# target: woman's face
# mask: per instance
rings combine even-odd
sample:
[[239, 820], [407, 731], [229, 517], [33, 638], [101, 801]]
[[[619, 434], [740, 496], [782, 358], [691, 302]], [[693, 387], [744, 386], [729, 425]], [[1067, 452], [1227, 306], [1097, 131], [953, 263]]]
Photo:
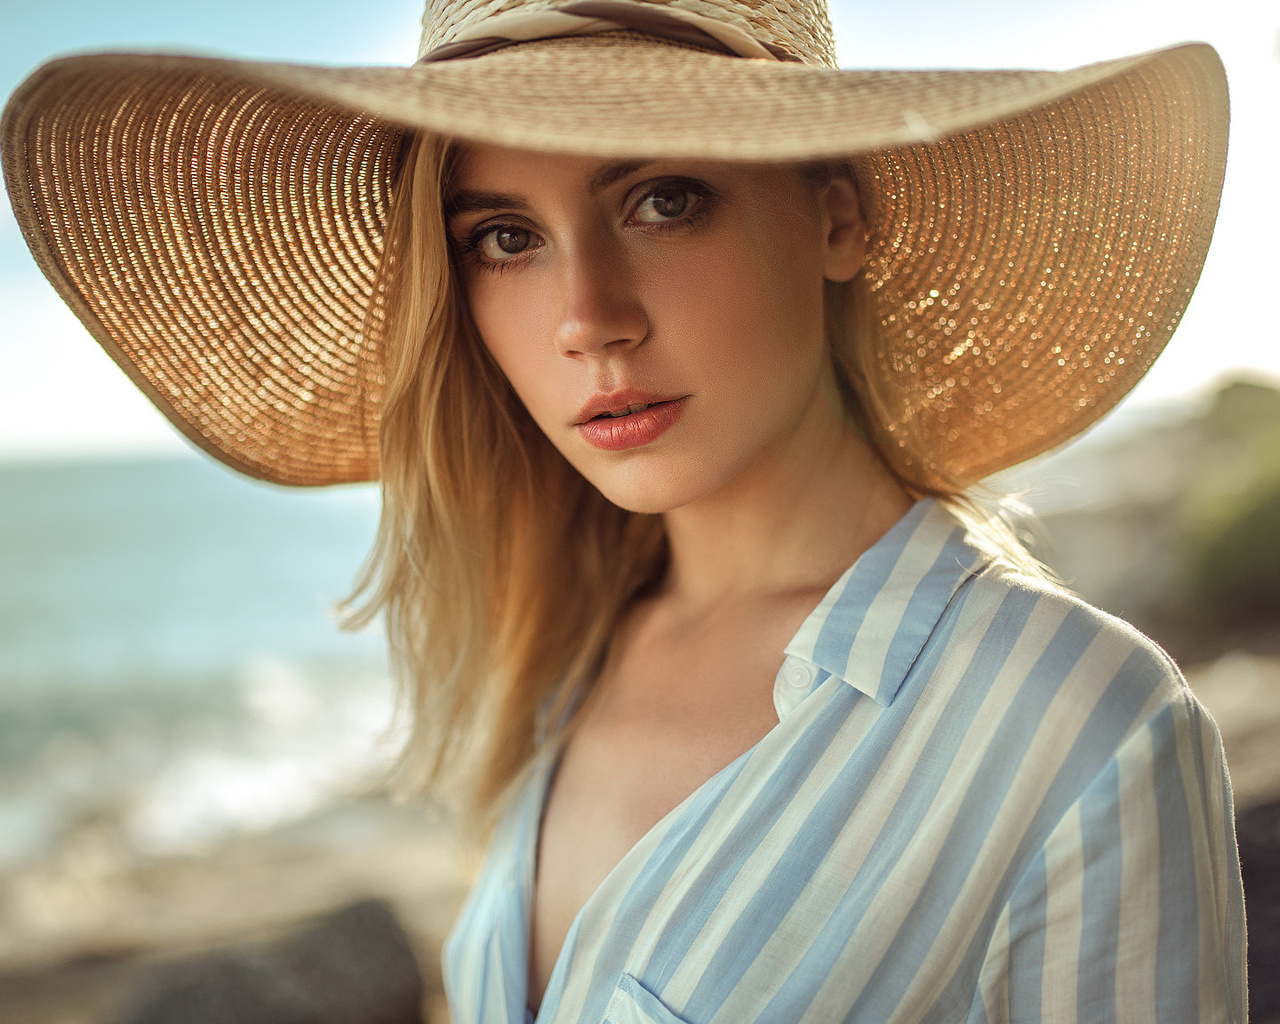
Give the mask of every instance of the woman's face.
[[670, 159], [622, 162], [544, 154], [477, 145], [463, 150], [445, 202], [448, 226], [469, 305], [482, 340], [537, 424], [562, 454], [610, 500], [633, 511], [668, 512], [749, 480], [760, 480], [823, 434], [821, 423], [838, 417], [824, 337], [823, 281], [849, 279], [861, 266], [865, 238], [852, 185], [840, 178], [816, 193], [794, 167]]

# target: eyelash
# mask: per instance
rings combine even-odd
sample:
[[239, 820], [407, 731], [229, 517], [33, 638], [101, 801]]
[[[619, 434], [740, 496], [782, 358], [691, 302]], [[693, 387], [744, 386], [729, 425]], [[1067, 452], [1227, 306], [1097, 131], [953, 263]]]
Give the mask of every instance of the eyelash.
[[[644, 203], [662, 192], [679, 189], [696, 198], [693, 209], [664, 221], [639, 223], [643, 230], [660, 233], [697, 226], [709, 214], [718, 195], [707, 183], [695, 179], [671, 178], [657, 181], [643, 191], [636, 203], [632, 215]], [[517, 222], [497, 221], [486, 221], [475, 228], [464, 238], [457, 240], [460, 259], [483, 272], [500, 274], [525, 260], [527, 253], [514, 254], [508, 259], [494, 261], [483, 255], [482, 241], [496, 231], [506, 228], [527, 231], [536, 237], [537, 233]]]

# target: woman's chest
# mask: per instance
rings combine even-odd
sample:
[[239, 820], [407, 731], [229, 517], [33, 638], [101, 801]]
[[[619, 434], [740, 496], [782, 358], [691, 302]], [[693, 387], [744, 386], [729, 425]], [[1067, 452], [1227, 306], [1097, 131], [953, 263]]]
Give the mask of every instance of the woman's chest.
[[[958, 900], [921, 901], [926, 891], [967, 876], [964, 858], [939, 860], [954, 813], [936, 814], [885, 777], [881, 710], [837, 679], [828, 679], [759, 743], [709, 779], [628, 849], [573, 913], [561, 951], [551, 954], [544, 997], [505, 972], [513, 966], [523, 975], [537, 937], [533, 865], [525, 860], [508, 896], [499, 877], [481, 879], [479, 900], [454, 933], [455, 948], [472, 950], [451, 970], [452, 990], [466, 989], [463, 963], [477, 972], [471, 992], [494, 991], [495, 979], [504, 975], [507, 992], [519, 985], [518, 1013], [523, 1017], [525, 995], [547, 1021], [649, 1020], [698, 1022], [757, 1018], [766, 1004], [770, 1021], [796, 1021], [815, 1009], [841, 1020], [879, 965], [909, 963], [893, 952], [895, 935], [954, 952], [955, 930], [981, 918], [992, 894]], [[497, 847], [489, 870], [502, 870], [525, 850], [531, 861], [544, 789], [538, 786], [523, 804], [511, 841]], [[606, 1012], [613, 999], [647, 1010], [649, 1017]], [[864, 1019], [899, 1020], [901, 1015], [876, 1011]], [[543, 835], [550, 839], [551, 802], [547, 801]], [[677, 1012], [663, 1017], [653, 999]], [[907, 974], [918, 974], [918, 957]], [[920, 977], [938, 979], [932, 968]]]
[[778, 723], [771, 696], [777, 665], [742, 657], [693, 668], [699, 674], [686, 688], [662, 686], [646, 700], [633, 700], [625, 693], [602, 693], [603, 699], [590, 707], [565, 749], [548, 791], [537, 839], [536, 881], [531, 925], [530, 992], [532, 1003], [540, 1001], [573, 920], [609, 874], [651, 829], [687, 797], [755, 744]]
[[790, 602], [755, 603], [699, 618], [693, 626], [658, 603], [638, 608], [627, 622], [564, 749], [546, 799], [539, 835], [534, 912], [535, 959], [557, 949], [576, 913], [614, 867], [654, 825], [714, 775], [758, 743], [779, 722], [772, 695], [785, 644], [814, 597], [802, 592]]

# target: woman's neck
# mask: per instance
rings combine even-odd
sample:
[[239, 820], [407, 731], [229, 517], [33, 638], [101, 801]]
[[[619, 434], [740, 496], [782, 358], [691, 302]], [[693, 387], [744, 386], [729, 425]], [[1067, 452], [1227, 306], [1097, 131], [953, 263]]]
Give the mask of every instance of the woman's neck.
[[778, 452], [735, 480], [730, 487], [665, 515], [672, 558], [663, 593], [692, 608], [709, 608], [723, 601], [830, 587], [842, 572], [901, 518], [913, 502], [896, 479], [885, 467], [868, 443], [845, 422], [834, 418], [814, 426], [787, 452]]

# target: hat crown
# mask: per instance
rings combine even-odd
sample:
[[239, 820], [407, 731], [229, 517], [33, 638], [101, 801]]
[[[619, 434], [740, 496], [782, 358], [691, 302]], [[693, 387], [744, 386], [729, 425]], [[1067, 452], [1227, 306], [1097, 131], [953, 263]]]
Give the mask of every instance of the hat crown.
[[[805, 63], [836, 67], [834, 41], [826, 0], [615, 0], [615, 5], [671, 11], [726, 24], [745, 31], [763, 43], [786, 52]], [[425, 0], [419, 57], [465, 36], [484, 35], [483, 23], [490, 19], [515, 14], [535, 15], [542, 12], [554, 12], [573, 4], [575, 0]]]

